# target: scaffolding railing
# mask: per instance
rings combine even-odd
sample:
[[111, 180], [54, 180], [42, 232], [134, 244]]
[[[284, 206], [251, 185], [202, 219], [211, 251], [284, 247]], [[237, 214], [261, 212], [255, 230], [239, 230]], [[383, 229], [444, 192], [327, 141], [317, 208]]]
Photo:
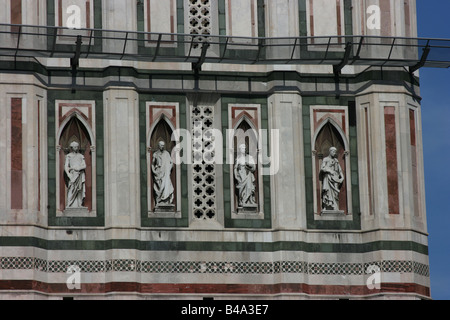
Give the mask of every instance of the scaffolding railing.
[[336, 73], [347, 65], [407, 67], [412, 72], [422, 67], [450, 68], [450, 39], [413, 38], [399, 37], [361, 36], [283, 37], [279, 38], [257, 37], [236, 37], [221, 35], [212, 35], [157, 33], [95, 29], [70, 29], [62, 27], [0, 24], [0, 56], [18, 58], [22, 57], [45, 58], [71, 58], [73, 66], [81, 59], [129, 60], [155, 62], [183, 62], [192, 63], [195, 68], [200, 68], [203, 63], [256, 64], [284, 64], [333, 65]]

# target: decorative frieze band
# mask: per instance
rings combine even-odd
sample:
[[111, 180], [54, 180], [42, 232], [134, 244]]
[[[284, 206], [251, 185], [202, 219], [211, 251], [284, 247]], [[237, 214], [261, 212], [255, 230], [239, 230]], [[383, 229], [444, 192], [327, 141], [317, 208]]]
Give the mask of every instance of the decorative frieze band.
[[74, 266], [79, 267], [81, 272], [86, 273], [121, 272], [133, 272], [163, 274], [168, 273], [175, 274], [274, 274], [285, 273], [319, 275], [365, 275], [370, 265], [379, 267], [381, 273], [413, 273], [421, 276], [430, 277], [429, 265], [414, 261], [386, 260], [367, 263], [323, 263], [295, 261], [253, 262], [179, 261], [143, 261], [131, 259], [120, 259], [101, 261], [58, 261], [54, 260], [48, 261], [42, 259], [29, 257], [1, 257], [0, 262], [0, 270], [35, 270], [50, 273], [66, 273], [69, 267]]

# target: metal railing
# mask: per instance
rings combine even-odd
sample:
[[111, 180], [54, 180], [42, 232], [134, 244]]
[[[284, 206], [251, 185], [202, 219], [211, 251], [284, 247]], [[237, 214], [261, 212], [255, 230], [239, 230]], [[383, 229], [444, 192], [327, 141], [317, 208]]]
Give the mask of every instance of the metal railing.
[[0, 24], [0, 57], [68, 58], [72, 58], [72, 65], [77, 64], [79, 59], [95, 59], [128, 60], [156, 62], [187, 62], [199, 67], [204, 63], [261, 64], [308, 64], [333, 65], [337, 73], [346, 65], [382, 66], [408, 67], [411, 72], [423, 67], [450, 68], [450, 39], [437, 39], [394, 37], [356, 36], [306, 37], [262, 38], [233, 37], [220, 35], [206, 35], [154, 33], [97, 29], [70, 29], [60, 27]]

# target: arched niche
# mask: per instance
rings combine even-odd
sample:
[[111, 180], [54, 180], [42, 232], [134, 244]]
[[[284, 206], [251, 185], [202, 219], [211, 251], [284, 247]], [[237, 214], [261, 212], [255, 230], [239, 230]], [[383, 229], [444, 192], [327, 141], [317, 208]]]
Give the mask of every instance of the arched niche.
[[[249, 121], [244, 115], [239, 121], [236, 125], [234, 129], [235, 131], [233, 147], [234, 145], [234, 158], [237, 154], [237, 149], [240, 144], [246, 144], [247, 152], [256, 158], [258, 151], [258, 139], [257, 132], [253, 125], [251, 121]], [[240, 135], [243, 134], [243, 136]]]
[[260, 170], [258, 160], [258, 134], [251, 121], [244, 115], [236, 124], [234, 128], [233, 149], [234, 163], [238, 155], [238, 148], [245, 143], [247, 156], [251, 156], [254, 160], [257, 168], [253, 174], [255, 178], [255, 188], [254, 193], [255, 207], [249, 207], [239, 208], [239, 191], [237, 187], [236, 188], [237, 182], [234, 172], [235, 162], [232, 169], [233, 176], [233, 207], [235, 213], [259, 213], [260, 209], [260, 194], [262, 194], [260, 190], [259, 172]]
[[[174, 132], [174, 129], [170, 121], [163, 115], [154, 123], [150, 131], [149, 142], [150, 157], [149, 162], [149, 179], [150, 183], [149, 187], [150, 197], [150, 207], [151, 212], [155, 212], [156, 204], [155, 200], [155, 196], [153, 187], [154, 183], [153, 175], [151, 169], [151, 164], [153, 159], [153, 155], [158, 149], [158, 145], [161, 140], [165, 143], [165, 148], [172, 156], [172, 160], [175, 164], [174, 158], [172, 152], [175, 147], [176, 143], [175, 141], [172, 141], [172, 136]], [[172, 211], [177, 212], [177, 167], [178, 166], [174, 165], [171, 174], [171, 181], [174, 188], [174, 199], [173, 201], [174, 207]]]
[[340, 189], [339, 198], [339, 210], [345, 213], [346, 215], [351, 214], [350, 197], [350, 190], [349, 175], [350, 171], [349, 164], [349, 159], [347, 159], [349, 152], [349, 147], [348, 142], [344, 133], [339, 126], [335, 123], [333, 119], [328, 118], [319, 126], [314, 137], [314, 149], [313, 153], [314, 159], [314, 177], [315, 213], [321, 215], [323, 210], [322, 205], [322, 179], [320, 179], [320, 169], [322, 165], [323, 159], [329, 156], [331, 147], [335, 147], [337, 150], [337, 156], [341, 168], [343, 172], [344, 180]]
[[59, 211], [64, 212], [67, 204], [67, 191], [68, 179], [64, 169], [66, 155], [70, 152], [70, 144], [73, 142], [77, 142], [80, 147], [80, 153], [84, 156], [87, 167], [85, 171], [86, 180], [85, 182], [86, 194], [83, 206], [88, 208], [88, 211], [91, 212], [95, 210], [95, 199], [94, 192], [95, 186], [95, 158], [93, 155], [94, 143], [93, 145], [94, 138], [91, 130], [88, 124], [80, 113], [74, 112], [66, 118], [66, 119], [61, 125], [58, 136], [59, 154], [59, 164], [58, 168], [59, 180]]

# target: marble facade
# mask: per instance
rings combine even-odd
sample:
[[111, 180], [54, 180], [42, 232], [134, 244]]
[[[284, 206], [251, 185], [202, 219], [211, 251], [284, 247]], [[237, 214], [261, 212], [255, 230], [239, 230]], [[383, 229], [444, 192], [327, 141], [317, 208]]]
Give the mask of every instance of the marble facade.
[[[121, 298], [147, 299], [214, 298], [261, 298], [330, 299], [348, 297], [359, 299], [395, 298], [430, 299], [430, 289], [423, 161], [420, 89], [403, 68], [352, 66], [344, 68], [337, 84], [332, 66], [280, 64], [203, 64], [197, 78], [188, 63], [81, 59], [76, 79], [72, 77], [69, 58], [18, 59], [18, 63], [0, 56], [0, 180], [6, 187], [0, 188], [0, 299]], [[198, 1], [199, 8], [211, 10], [195, 17], [201, 22], [209, 21], [203, 37], [213, 34], [255, 37], [292, 37], [316, 35], [368, 34], [364, 26], [365, 7], [378, 2], [386, 10], [386, 1], [336, 1], [328, 10], [318, 10], [324, 1], [294, 0]], [[125, 5], [122, 0], [107, 1], [89, 0], [89, 26], [116, 31], [168, 32], [159, 54], [182, 49], [175, 44], [181, 34], [199, 30], [186, 8], [198, 2], [180, 0], [160, 1], [146, 0]], [[86, 191], [89, 196], [88, 213], [72, 213], [64, 210], [63, 153], [61, 142], [68, 124], [72, 119], [84, 136], [89, 156]], [[240, 128], [269, 134], [257, 143], [257, 154], [268, 161], [256, 164], [254, 174], [255, 211], [239, 207], [234, 170], [237, 147], [226, 131]], [[163, 140], [172, 152], [178, 143], [183, 146], [181, 157], [195, 161], [199, 151], [222, 152], [223, 163], [174, 163], [170, 178], [173, 185], [173, 209], [157, 210], [151, 167], [156, 142]], [[345, 176], [340, 198], [340, 214], [321, 214], [319, 168], [325, 155], [316, 146], [327, 147], [326, 138], [331, 146], [340, 143], [339, 161]], [[416, 35], [414, 0], [388, 7], [391, 14], [403, 22], [391, 27], [391, 35]], [[28, 5], [23, 4], [22, 23], [57, 25], [58, 1], [39, 1], [40, 18], [28, 17]], [[74, 264], [81, 268], [81, 290], [71, 290], [66, 287], [67, 269]], [[135, 43], [126, 50], [154, 54], [156, 35], [147, 35], [142, 44]], [[367, 287], [370, 265], [381, 269], [381, 289], [372, 290]], [[263, 53], [270, 57], [306, 54], [272, 46]], [[256, 54], [252, 40], [235, 53], [237, 57]], [[123, 47], [103, 39], [102, 50], [122, 53]], [[8, 24], [9, 1], [0, 0], [7, 8], [0, 18]], [[207, 54], [220, 55], [222, 47], [215, 44]], [[180, 139], [180, 129], [189, 133], [191, 141]], [[17, 43], [1, 34], [0, 41]], [[320, 136], [325, 127], [334, 134]]]

